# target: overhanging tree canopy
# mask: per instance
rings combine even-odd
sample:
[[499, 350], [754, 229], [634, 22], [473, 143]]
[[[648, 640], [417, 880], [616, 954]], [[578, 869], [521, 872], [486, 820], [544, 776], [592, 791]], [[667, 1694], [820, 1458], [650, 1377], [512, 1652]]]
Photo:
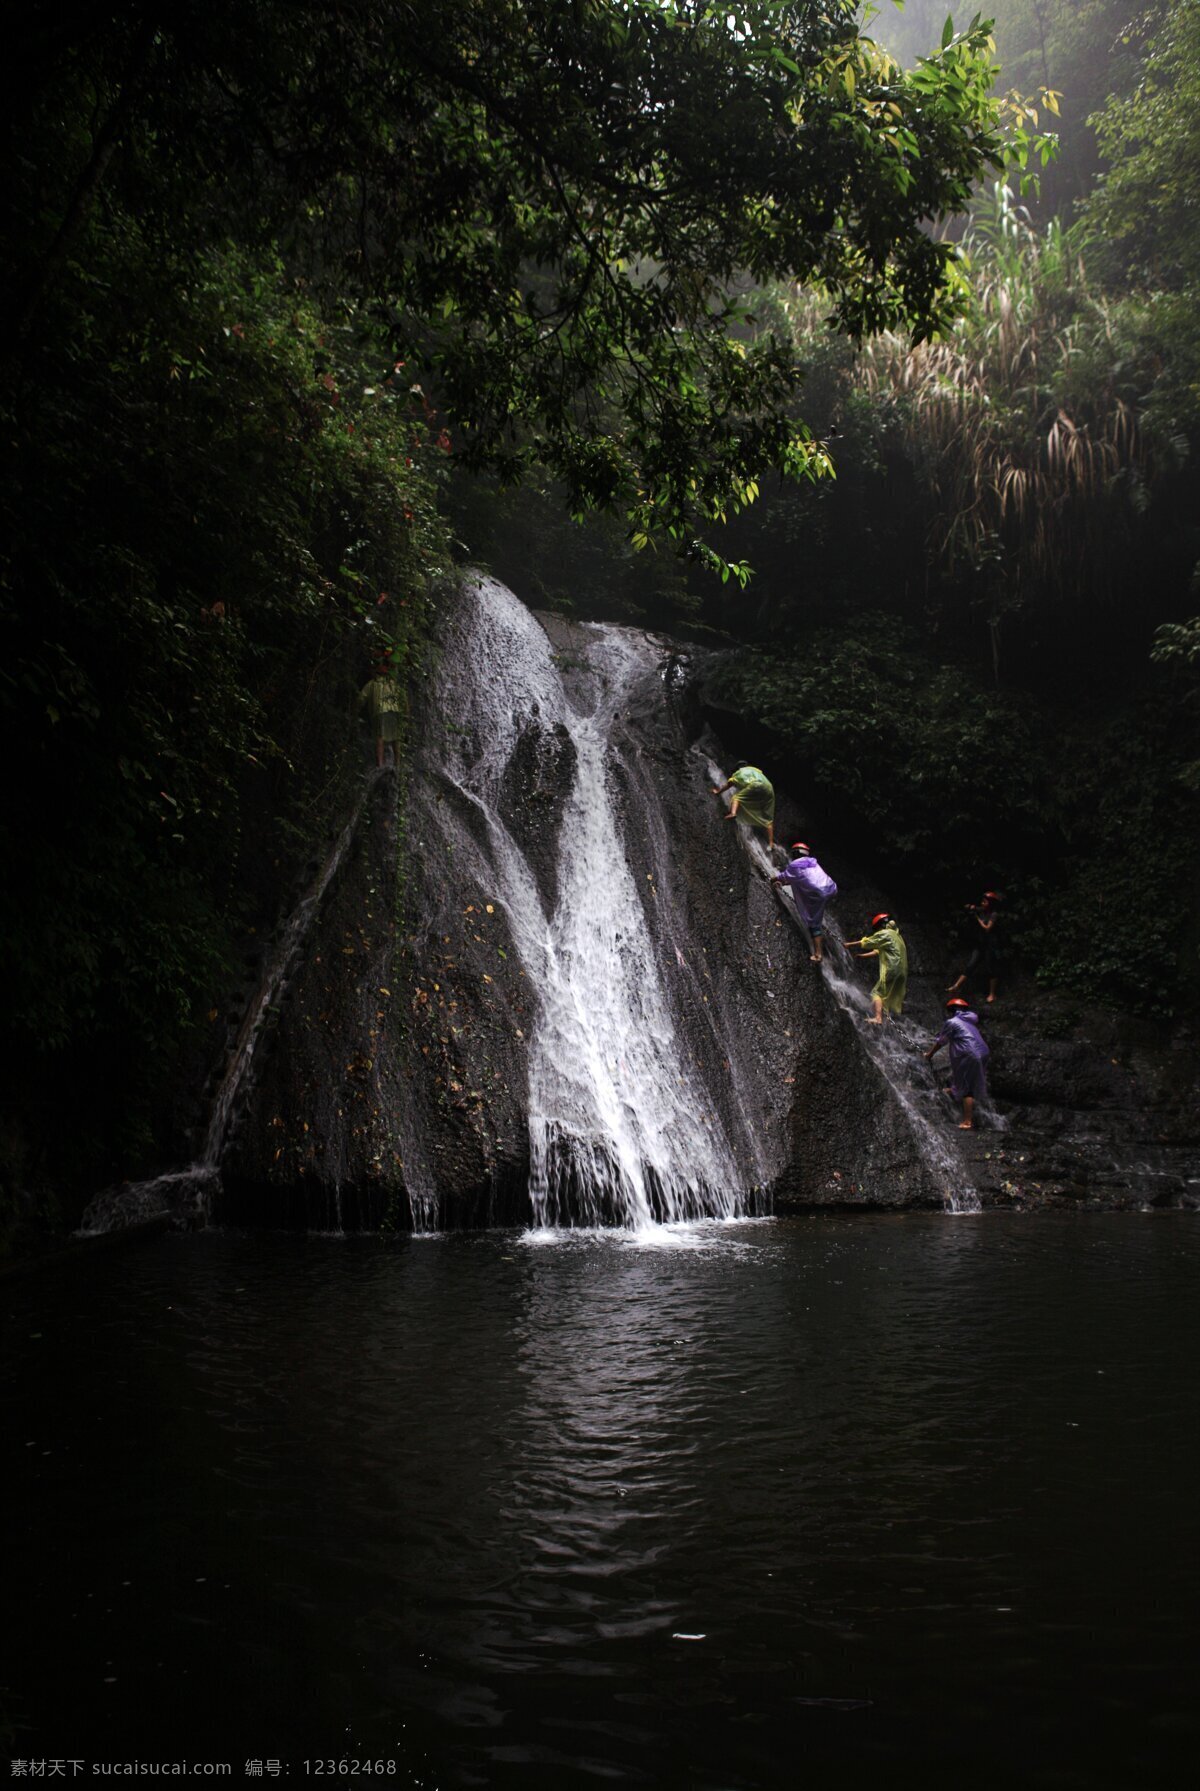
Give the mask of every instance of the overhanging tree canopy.
[[405, 375], [430, 382], [466, 461], [512, 479], [537, 458], [564, 481], [571, 506], [622, 509], [636, 537], [658, 527], [680, 539], [752, 497], [761, 472], [818, 473], [825, 457], [789, 413], [800, 373], [789, 345], [753, 328], [742, 296], [749, 283], [780, 276], [820, 285], [832, 296], [836, 326], [852, 334], [903, 326], [924, 337], [947, 316], [950, 247], [930, 234], [929, 222], [964, 205], [979, 174], [1006, 156], [987, 22], [976, 21], [908, 75], [859, 32], [857, 0], [420, 0], [249, 0], [79, 9], [44, 0], [27, 9], [14, 129], [28, 169], [52, 138], [50, 197], [32, 176], [10, 196], [10, 233], [20, 237], [17, 336], [36, 333], [39, 299], [106, 186], [166, 235], [189, 237], [197, 251], [222, 240], [278, 241], [296, 269], [386, 316]]

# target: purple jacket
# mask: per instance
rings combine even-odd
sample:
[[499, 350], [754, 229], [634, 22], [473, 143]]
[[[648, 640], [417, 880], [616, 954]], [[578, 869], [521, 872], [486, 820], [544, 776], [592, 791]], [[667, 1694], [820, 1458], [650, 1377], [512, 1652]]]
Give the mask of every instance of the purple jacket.
[[990, 1049], [979, 1031], [978, 1016], [972, 1011], [959, 1010], [944, 1021], [934, 1046], [948, 1045], [951, 1069], [957, 1080], [959, 1072], [975, 1063], [983, 1065], [990, 1055]]
[[790, 860], [779, 875], [792, 886], [794, 895], [799, 896], [801, 892], [809, 897], [827, 901], [837, 894], [837, 885], [824, 871], [816, 859], [810, 855]]
[[837, 886], [812, 856], [804, 856], [790, 861], [780, 874], [782, 882], [790, 888], [794, 903], [809, 928], [816, 932], [822, 929], [824, 911], [828, 901], [837, 894]]

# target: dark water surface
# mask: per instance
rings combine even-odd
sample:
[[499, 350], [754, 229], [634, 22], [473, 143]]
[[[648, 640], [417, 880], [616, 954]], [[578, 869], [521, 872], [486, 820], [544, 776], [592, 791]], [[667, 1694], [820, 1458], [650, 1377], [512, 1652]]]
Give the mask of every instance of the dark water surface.
[[2, 1683], [13, 1757], [216, 1760], [279, 1759], [301, 1778], [306, 1758], [393, 1759], [399, 1784], [559, 1787], [599, 1782], [714, 1787], [923, 1782], [1061, 1786], [1167, 1784], [1200, 1762], [1200, 1509], [1197, 1499], [1200, 1225], [1186, 1215], [1072, 1217], [819, 1218], [700, 1229], [653, 1243], [589, 1236], [536, 1242], [513, 1232], [371, 1241], [220, 1234], [168, 1238], [1, 1283], [6, 1614]]

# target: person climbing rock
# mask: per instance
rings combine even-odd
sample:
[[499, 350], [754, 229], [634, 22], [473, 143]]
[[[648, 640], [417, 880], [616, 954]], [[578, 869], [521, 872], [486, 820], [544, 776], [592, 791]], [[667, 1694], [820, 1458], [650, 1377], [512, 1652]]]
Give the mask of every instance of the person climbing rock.
[[398, 767], [398, 744], [401, 732], [404, 701], [403, 693], [396, 679], [389, 648], [379, 660], [373, 676], [360, 692], [360, 706], [366, 707], [375, 742], [377, 767], [383, 769], [385, 761], [385, 747], [391, 744], [393, 765]]
[[790, 890], [793, 900], [811, 936], [813, 944], [810, 961], [819, 964], [822, 960], [823, 917], [827, 903], [837, 894], [837, 885], [827, 874], [803, 842], [792, 844], [790, 862], [772, 881]]
[[980, 903], [967, 905], [966, 912], [981, 931], [982, 937], [972, 932], [972, 944], [963, 969], [949, 987], [947, 993], [956, 996], [976, 970], [987, 979], [988, 987], [986, 1001], [990, 1004], [995, 1002], [1000, 952], [997, 934], [998, 907], [1003, 898], [997, 891], [988, 890]]
[[947, 1017], [931, 1048], [922, 1055], [929, 1062], [943, 1046], [948, 1046], [952, 1081], [946, 1092], [962, 1103], [963, 1118], [959, 1129], [974, 1129], [974, 1107], [976, 1100], [986, 1100], [986, 1065], [991, 1050], [980, 1033], [978, 1016], [963, 998], [951, 997], [946, 1003]]
[[859, 953], [861, 958], [877, 957], [879, 973], [871, 994], [875, 1010], [869, 1023], [882, 1024], [885, 1007], [890, 1015], [900, 1015], [906, 989], [908, 965], [906, 947], [895, 920], [887, 912], [874, 915], [871, 924], [874, 931], [858, 940], [846, 941], [848, 947], [868, 947]]
[[774, 849], [774, 826], [775, 796], [773, 786], [762, 771], [741, 761], [725, 784], [712, 787], [712, 794], [721, 795], [732, 789], [735, 793], [726, 819], [735, 820], [741, 808], [745, 821], [766, 832], [768, 848]]

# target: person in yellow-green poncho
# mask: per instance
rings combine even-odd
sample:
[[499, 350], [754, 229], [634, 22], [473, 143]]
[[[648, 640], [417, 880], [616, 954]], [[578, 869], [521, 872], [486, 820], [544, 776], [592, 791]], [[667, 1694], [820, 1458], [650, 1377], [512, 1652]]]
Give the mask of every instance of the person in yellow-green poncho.
[[381, 770], [384, 765], [385, 745], [392, 744], [393, 763], [398, 765], [398, 743], [401, 735], [404, 700], [403, 693], [395, 677], [389, 653], [377, 666], [374, 675], [363, 688], [360, 694], [360, 705], [366, 707], [375, 742], [377, 765]]
[[732, 789], [735, 793], [726, 819], [735, 820], [740, 812], [745, 820], [766, 832], [768, 848], [774, 849], [774, 836], [775, 793], [772, 785], [760, 769], [742, 763], [722, 786], [712, 786], [712, 793], [718, 795]]
[[884, 1010], [893, 1015], [900, 1015], [906, 987], [908, 966], [906, 947], [895, 920], [885, 912], [874, 916], [871, 923], [873, 931], [859, 940], [847, 940], [845, 945], [870, 948], [860, 953], [863, 958], [875, 956], [879, 959], [879, 974], [871, 994], [875, 1010], [869, 1023], [882, 1024]]

